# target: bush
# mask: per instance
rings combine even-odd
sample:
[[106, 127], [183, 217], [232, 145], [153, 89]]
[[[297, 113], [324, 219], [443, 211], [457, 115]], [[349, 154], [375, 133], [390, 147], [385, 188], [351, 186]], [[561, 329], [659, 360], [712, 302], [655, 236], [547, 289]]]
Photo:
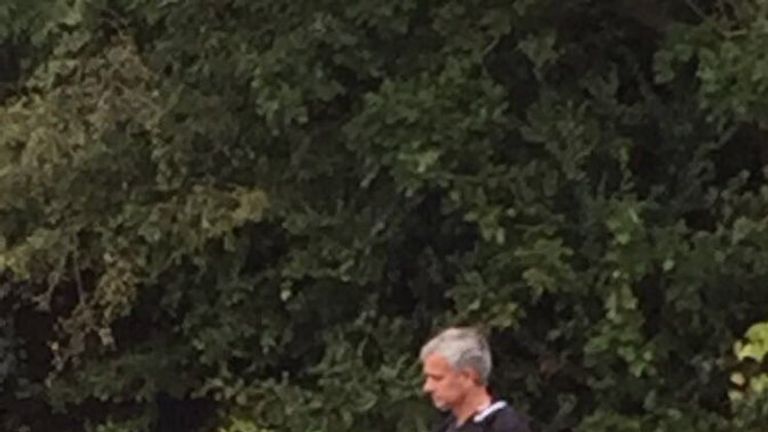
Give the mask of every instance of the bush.
[[433, 411], [419, 396], [418, 347], [436, 328], [455, 323], [484, 323], [492, 336], [496, 361], [494, 389], [531, 415], [536, 430], [642, 431], [757, 430], [766, 418], [764, 357], [745, 356], [743, 348], [765, 342], [747, 329], [766, 320], [768, 260], [766, 161], [768, 4], [760, 0], [663, 2], [518, 0], [509, 4], [472, 0], [323, 2], [91, 0], [9, 1], [0, 6], [0, 38], [6, 53], [0, 59], [0, 264], [5, 278], [0, 293], [0, 380], [4, 430], [183, 431], [266, 431], [427, 430]]

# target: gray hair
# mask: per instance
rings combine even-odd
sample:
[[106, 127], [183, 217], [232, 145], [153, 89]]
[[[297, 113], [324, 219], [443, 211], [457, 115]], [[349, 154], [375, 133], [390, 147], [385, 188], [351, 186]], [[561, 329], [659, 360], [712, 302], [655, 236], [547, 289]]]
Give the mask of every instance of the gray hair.
[[477, 372], [482, 384], [486, 384], [492, 368], [492, 360], [488, 342], [481, 332], [474, 328], [468, 327], [455, 327], [446, 329], [430, 340], [422, 347], [419, 358], [422, 362], [432, 354], [438, 354], [445, 358], [454, 369], [471, 369]]

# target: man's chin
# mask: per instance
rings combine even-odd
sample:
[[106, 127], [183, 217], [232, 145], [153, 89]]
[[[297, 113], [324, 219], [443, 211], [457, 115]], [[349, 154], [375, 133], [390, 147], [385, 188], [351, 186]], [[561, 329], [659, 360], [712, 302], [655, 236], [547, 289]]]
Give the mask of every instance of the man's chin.
[[432, 402], [434, 407], [439, 410], [445, 412], [450, 410], [449, 406], [445, 402], [433, 399]]

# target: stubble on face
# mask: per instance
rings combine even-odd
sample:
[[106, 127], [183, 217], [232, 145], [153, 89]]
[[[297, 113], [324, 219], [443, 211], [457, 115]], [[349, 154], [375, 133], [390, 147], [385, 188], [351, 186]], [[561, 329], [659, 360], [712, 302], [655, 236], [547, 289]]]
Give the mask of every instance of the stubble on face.
[[451, 409], [451, 402], [443, 398], [450, 395], [455, 372], [446, 359], [438, 355], [434, 355], [426, 358], [423, 364], [423, 373], [425, 380], [424, 391], [428, 393], [435, 408], [441, 411], [447, 411]]

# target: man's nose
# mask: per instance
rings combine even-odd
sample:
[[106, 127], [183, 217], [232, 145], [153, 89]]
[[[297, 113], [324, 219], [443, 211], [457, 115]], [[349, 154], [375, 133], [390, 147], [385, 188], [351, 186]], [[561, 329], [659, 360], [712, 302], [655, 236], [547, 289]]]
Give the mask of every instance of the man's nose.
[[423, 383], [422, 389], [424, 393], [430, 393], [431, 391], [431, 384], [429, 380], [425, 380], [424, 385]]

